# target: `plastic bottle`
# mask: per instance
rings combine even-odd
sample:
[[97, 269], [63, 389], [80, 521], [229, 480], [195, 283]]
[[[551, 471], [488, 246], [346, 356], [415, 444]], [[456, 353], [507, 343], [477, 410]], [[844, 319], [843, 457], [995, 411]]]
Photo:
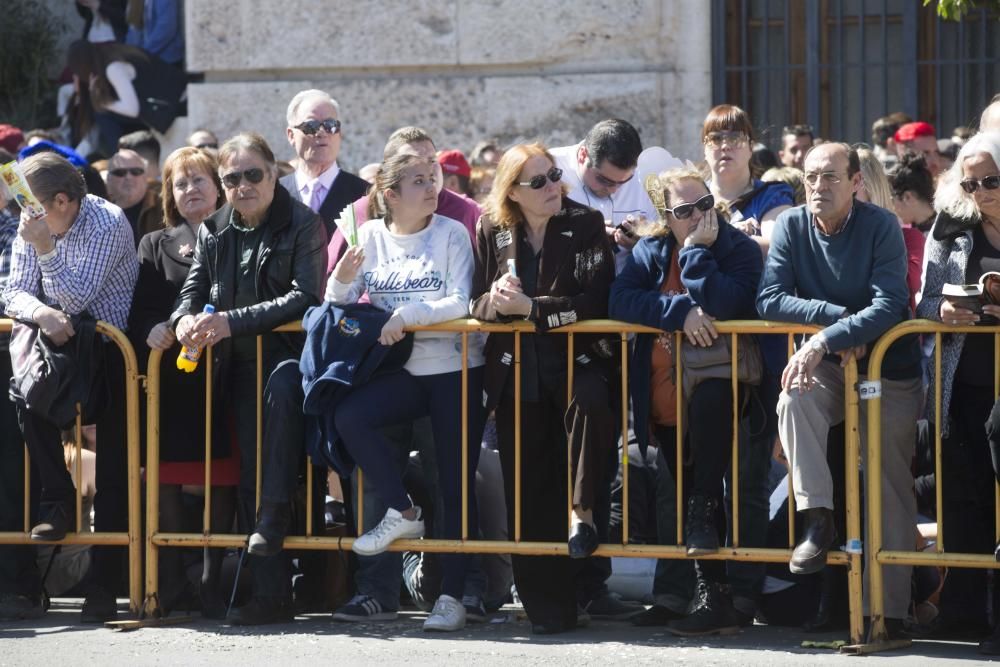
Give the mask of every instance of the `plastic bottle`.
[[[177, 358], [176, 366], [179, 370], [190, 373], [196, 370], [200, 357], [204, 348], [190, 348], [184, 345]], [[212, 304], [205, 304], [202, 313], [214, 313], [216, 309]]]

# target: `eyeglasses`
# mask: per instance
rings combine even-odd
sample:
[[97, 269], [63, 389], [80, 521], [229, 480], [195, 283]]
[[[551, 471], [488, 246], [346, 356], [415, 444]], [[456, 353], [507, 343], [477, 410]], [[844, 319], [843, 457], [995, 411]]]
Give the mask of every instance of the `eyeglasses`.
[[137, 177], [145, 174], [145, 169], [138, 167], [133, 167], [129, 168], [118, 168], [109, 170], [109, 174], [119, 178], [123, 178], [127, 175], [131, 175]]
[[808, 186], [813, 187], [818, 185], [820, 181], [828, 185], [837, 185], [843, 180], [842, 176], [836, 172], [809, 172], [804, 175], [803, 179]]
[[965, 179], [960, 182], [961, 187], [969, 194], [973, 194], [981, 187], [987, 190], [995, 190], [1000, 187], [1000, 175], [991, 175], [980, 180], [972, 179]]
[[704, 212], [710, 210], [715, 203], [713, 194], [708, 194], [692, 203], [683, 203], [673, 208], [663, 209], [677, 219], [682, 220], [690, 218], [696, 208], [700, 211]]
[[306, 135], [314, 135], [318, 133], [321, 128], [331, 134], [335, 134], [339, 132], [341, 127], [340, 121], [336, 119], [332, 119], [318, 120], [313, 119], [303, 122], [294, 127]]
[[742, 132], [736, 131], [719, 131], [708, 133], [704, 140], [704, 144], [714, 149], [721, 148], [724, 143], [735, 148], [739, 148], [749, 144], [749, 137]]
[[228, 188], [232, 189], [238, 187], [244, 178], [251, 184], [258, 184], [264, 179], [264, 171], [259, 168], [252, 168], [241, 172], [237, 171], [226, 174], [221, 177], [222, 183]]
[[546, 178], [553, 183], [560, 182], [563, 171], [558, 168], [554, 167], [545, 174], [540, 174], [533, 177], [525, 182], [517, 182], [517, 185], [529, 187], [534, 190], [542, 189], [546, 184]]

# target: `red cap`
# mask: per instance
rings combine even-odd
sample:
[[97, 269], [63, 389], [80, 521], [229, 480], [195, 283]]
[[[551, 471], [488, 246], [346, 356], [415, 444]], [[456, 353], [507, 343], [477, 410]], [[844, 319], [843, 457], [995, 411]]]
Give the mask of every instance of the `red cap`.
[[468, 177], [471, 175], [471, 168], [463, 153], [460, 150], [454, 149], [439, 152], [437, 158], [440, 165], [445, 173]]
[[894, 136], [895, 143], [905, 143], [910, 142], [919, 137], [925, 136], [929, 136], [936, 139], [936, 131], [933, 125], [922, 121], [918, 121], [905, 124], [899, 127]]
[[0, 124], [0, 146], [9, 152], [16, 155], [24, 143], [24, 137], [22, 131], [17, 127], [7, 124]]

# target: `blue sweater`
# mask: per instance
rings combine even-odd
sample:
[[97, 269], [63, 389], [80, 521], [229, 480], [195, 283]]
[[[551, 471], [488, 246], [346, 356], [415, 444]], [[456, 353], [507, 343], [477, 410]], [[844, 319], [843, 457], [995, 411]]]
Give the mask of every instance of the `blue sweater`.
[[[908, 318], [907, 255], [901, 230], [894, 216], [883, 208], [856, 201], [851, 218], [840, 233], [830, 236], [820, 233], [814, 224], [812, 215], [804, 205], [783, 212], [777, 219], [757, 300], [757, 307], [762, 319], [825, 326], [823, 332], [832, 353], [865, 344], [870, 347], [886, 331]], [[901, 339], [888, 351], [883, 366], [883, 376], [893, 379], [910, 378], [919, 376], [919, 351], [915, 337]], [[867, 354], [859, 364], [859, 373], [867, 373]]]
[[[696, 305], [718, 320], [755, 319], [754, 297], [762, 269], [762, 259], [759, 246], [745, 234], [723, 222], [713, 246], [696, 245], [684, 247], [679, 250], [680, 279], [688, 293], [669, 297], [661, 292], [661, 287], [668, 273], [675, 242], [673, 235], [643, 238], [634, 248], [623, 269], [611, 286], [609, 313], [611, 318], [672, 331], [681, 330], [688, 312]], [[643, 452], [647, 446], [651, 395], [650, 384], [652, 347], [657, 336], [650, 334], [638, 334], [633, 345], [630, 360], [630, 388], [636, 437]]]

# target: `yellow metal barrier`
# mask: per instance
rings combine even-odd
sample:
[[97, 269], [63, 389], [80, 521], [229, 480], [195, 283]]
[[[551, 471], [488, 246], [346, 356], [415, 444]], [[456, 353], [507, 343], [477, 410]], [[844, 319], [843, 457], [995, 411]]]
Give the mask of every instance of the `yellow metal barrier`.
[[[868, 427], [869, 468], [873, 473], [868, 475], [867, 488], [871, 510], [868, 519], [868, 550], [873, 554], [870, 576], [870, 608], [872, 624], [869, 640], [872, 644], [886, 643], [887, 637], [884, 614], [884, 585], [882, 565], [938, 566], [1000, 569], [1000, 564], [992, 554], [945, 553], [945, 527], [942, 521], [943, 508], [942, 495], [943, 483], [942, 468], [941, 425], [948, 415], [941, 415], [942, 403], [941, 353], [943, 333], [994, 335], [994, 351], [1000, 349], [1000, 326], [949, 326], [929, 320], [911, 320], [898, 325], [882, 336], [873, 347], [869, 360], [869, 382], [881, 382], [882, 362], [889, 347], [902, 337], [915, 334], [933, 334], [935, 338], [934, 435], [936, 503], [937, 513], [937, 538], [934, 552], [902, 551], [883, 550], [881, 459], [881, 447], [873, 447], [871, 443], [880, 443], [882, 430], [879, 393], [870, 400]], [[995, 492], [997, 507], [996, 539], [1000, 540], [1000, 485]], [[994, 396], [1000, 396], [1000, 365], [994, 369]]]
[[[0, 544], [35, 545], [65, 544], [128, 547], [129, 587], [130, 613], [139, 614], [142, 598], [142, 546], [143, 534], [141, 522], [141, 473], [140, 469], [138, 364], [133, 347], [124, 333], [110, 324], [97, 322], [97, 331], [113, 341], [122, 353], [125, 371], [126, 405], [128, 527], [127, 532], [92, 532], [83, 530], [82, 503], [82, 447], [81, 418], [78, 410], [75, 428], [76, 459], [76, 512], [75, 531], [58, 542], [48, 541], [40, 543], [30, 539], [30, 462], [27, 447], [24, 458], [24, 532], [0, 532]], [[0, 318], [0, 332], [11, 332], [13, 320]], [[112, 383], [116, 378], [108, 378]]]
[[[462, 493], [463, 535], [461, 540], [422, 539], [393, 541], [391, 551], [415, 550], [428, 552], [509, 553], [528, 555], [567, 555], [567, 542], [527, 542], [521, 540], [521, 480], [520, 377], [521, 335], [535, 331], [531, 322], [498, 323], [466, 319], [407, 329], [411, 331], [453, 332], [462, 334], [463, 364], [463, 388], [467, 386], [468, 335], [475, 333], [510, 333], [514, 338], [515, 415], [513, 539], [504, 541], [470, 540], [466, 531], [468, 506], [467, 443], [463, 441]], [[181, 547], [246, 547], [246, 536], [210, 534], [211, 485], [206, 483], [203, 533], [162, 533], [158, 526], [159, 498], [159, 397], [161, 352], [153, 350], [150, 355], [147, 377], [147, 543], [146, 600], [143, 613], [154, 614], [158, 611], [158, 548], [162, 546]], [[572, 387], [575, 334], [606, 334], [619, 336], [622, 355], [621, 386], [623, 493], [623, 544], [601, 544], [595, 553], [600, 556], [688, 558], [683, 542], [682, 463], [682, 410], [678, 409], [677, 448], [677, 546], [629, 544], [628, 417], [628, 365], [627, 336], [634, 333], [662, 334], [659, 329], [609, 320], [585, 321], [551, 330], [547, 335], [567, 335], [568, 392]], [[736, 372], [739, 334], [786, 334], [790, 350], [794, 335], [815, 333], [820, 327], [761, 321], [715, 322], [718, 333], [731, 336], [734, 399], [732, 463], [733, 546], [721, 548], [717, 553], [697, 557], [701, 559], [788, 563], [794, 543], [794, 496], [789, 488], [789, 549], [747, 548], [739, 546], [738, 406]], [[858, 461], [859, 453], [857, 370], [853, 360], [845, 370], [847, 541], [854, 544], [861, 538]], [[862, 641], [861, 554], [836, 551], [829, 555], [828, 563], [849, 568], [850, 634], [853, 643]], [[289, 549], [351, 549], [354, 537], [318, 537], [311, 535], [312, 509], [311, 498], [306, 505], [306, 536], [288, 536], [283, 543]], [[262, 402], [261, 340], [258, 336], [257, 389], [257, 447], [258, 465], [257, 498], [259, 506]], [[207, 400], [205, 481], [211, 477], [211, 402]], [[358, 472], [358, 530], [363, 524], [361, 513], [363, 476]], [[572, 510], [573, 480], [568, 477], [567, 512]], [[280, 327], [274, 331], [302, 331], [300, 322]], [[466, 431], [468, 403], [462, 399], [463, 435]], [[682, 332], [675, 332], [677, 350], [681, 347]], [[205, 374], [210, 397], [211, 372]], [[205, 363], [211, 364], [211, 349], [207, 350]], [[683, 369], [677, 354], [678, 378]], [[678, 407], [683, 400], [678, 382]], [[306, 468], [311, 482], [311, 466]]]

